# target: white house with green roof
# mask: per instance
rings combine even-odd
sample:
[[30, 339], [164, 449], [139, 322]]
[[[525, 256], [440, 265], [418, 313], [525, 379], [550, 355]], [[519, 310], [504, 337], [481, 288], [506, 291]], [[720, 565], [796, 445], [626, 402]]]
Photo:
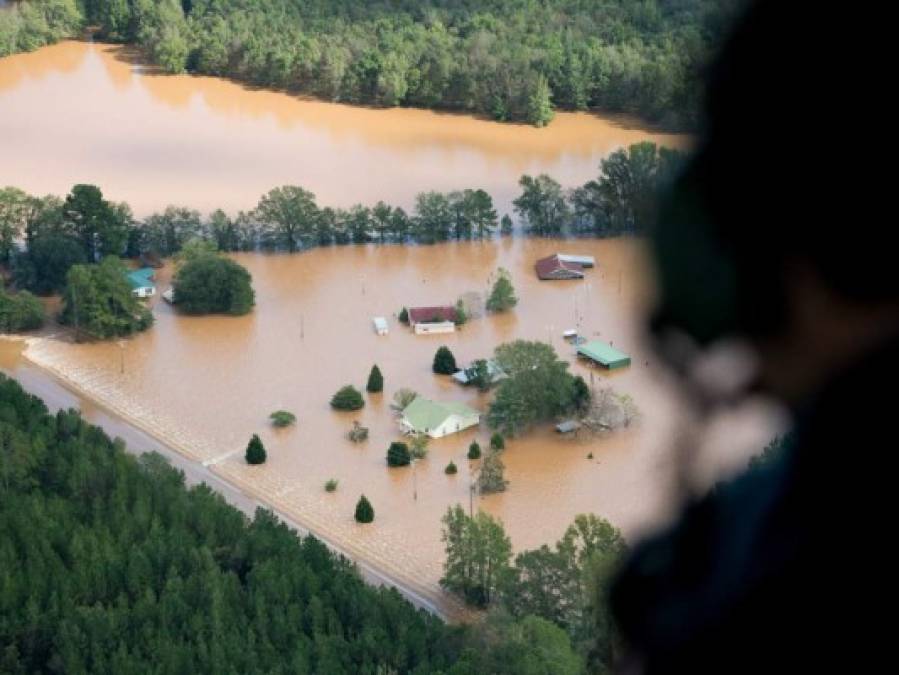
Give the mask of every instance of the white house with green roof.
[[155, 295], [156, 289], [154, 282], [154, 269], [147, 267], [126, 272], [126, 278], [132, 289], [132, 294], [140, 298], [147, 298]]
[[400, 424], [405, 433], [422, 433], [434, 438], [439, 438], [478, 425], [480, 420], [480, 413], [464, 404], [453, 402], [437, 402], [418, 396], [403, 411]]

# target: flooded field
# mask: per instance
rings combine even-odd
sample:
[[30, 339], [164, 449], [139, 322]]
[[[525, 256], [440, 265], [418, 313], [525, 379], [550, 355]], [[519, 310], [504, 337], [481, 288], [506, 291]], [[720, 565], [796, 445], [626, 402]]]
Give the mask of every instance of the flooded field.
[[[638, 428], [600, 438], [567, 439], [544, 427], [510, 442], [504, 455], [510, 487], [504, 494], [475, 499], [475, 506], [502, 518], [517, 550], [556, 541], [577, 513], [592, 512], [611, 520], [630, 535], [670, 513], [671, 445], [681, 407], [662, 373], [641, 344], [637, 318], [647, 299], [641, 244], [636, 240], [566, 241], [518, 239], [417, 247], [377, 246], [318, 249], [298, 255], [240, 254], [235, 258], [252, 272], [258, 305], [249, 317], [178, 317], [167, 304], [154, 299], [155, 327], [146, 333], [122, 343], [76, 345], [49, 337], [31, 340], [27, 358], [64, 378], [75, 388], [179, 449], [233, 483], [352, 552], [436, 598], [443, 556], [439, 522], [448, 505], [469, 502], [469, 462], [464, 455], [472, 438], [486, 445], [490, 432], [484, 427], [431, 442], [429, 456], [415, 468], [387, 469], [386, 446], [400, 435], [389, 405], [393, 392], [404, 386], [438, 400], [458, 400], [485, 411], [490, 398], [430, 372], [434, 351], [446, 343], [461, 362], [490, 355], [496, 345], [518, 338], [548, 341], [589, 381], [632, 395], [644, 416]], [[473, 320], [454, 335], [416, 336], [394, 318], [402, 306], [451, 303], [465, 292], [485, 292], [489, 274], [499, 266], [509, 268], [521, 302], [513, 313]], [[560, 332], [575, 325], [575, 308], [582, 314], [582, 333], [608, 340], [635, 356], [632, 367], [611, 377], [576, 362]], [[731, 423], [712, 454], [702, 458], [702, 468], [708, 477], [744, 463], [771, 435], [756, 424]], [[538, 282], [533, 271], [533, 260], [558, 250], [596, 256], [598, 265], [583, 282]], [[329, 396], [347, 382], [363, 389], [369, 368], [376, 362], [385, 376], [385, 393], [366, 396], [366, 407], [358, 413], [337, 413], [328, 408]], [[260, 434], [270, 454], [266, 465], [252, 468], [244, 463], [243, 450], [252, 432]], [[351, 514], [362, 492], [373, 502], [377, 518], [372, 526], [357, 526]], [[277, 431], [268, 425], [268, 413], [281, 408], [297, 413], [297, 426]], [[357, 446], [343, 437], [355, 419], [371, 429], [370, 440]], [[390, 334], [379, 338], [371, 327], [372, 315], [389, 316]], [[322, 485], [332, 477], [340, 482], [336, 493], [326, 493]], [[443, 474], [450, 459], [461, 468], [456, 477]]]
[[685, 137], [650, 133], [625, 118], [607, 119], [591, 114], [559, 113], [547, 129], [495, 123], [466, 116], [407, 109], [380, 110], [327, 103], [274, 92], [255, 90], [218, 78], [150, 74], [134, 63], [134, 55], [120, 47], [72, 41], [0, 60], [0, 186], [14, 185], [35, 194], [64, 194], [76, 183], [97, 183], [111, 199], [128, 201], [139, 217], [174, 203], [206, 211], [221, 208], [233, 212], [254, 207], [260, 195], [281, 184], [301, 185], [315, 193], [321, 205], [338, 206], [385, 201], [408, 208], [419, 191], [482, 188], [490, 192], [503, 212], [518, 193], [517, 181], [521, 174], [548, 172], [568, 188], [596, 176], [600, 159], [616, 148], [649, 138], [668, 145], [684, 145]]

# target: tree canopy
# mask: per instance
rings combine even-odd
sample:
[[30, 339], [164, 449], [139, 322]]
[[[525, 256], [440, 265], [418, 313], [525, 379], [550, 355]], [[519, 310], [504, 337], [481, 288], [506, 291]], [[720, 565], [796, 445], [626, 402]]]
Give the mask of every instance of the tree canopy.
[[250, 312], [255, 303], [255, 296], [249, 271], [234, 261], [221, 255], [201, 252], [196, 255], [190, 256], [180, 264], [173, 280], [174, 297], [179, 308], [189, 314], [205, 314], [216, 313], [236, 315], [242, 315]]

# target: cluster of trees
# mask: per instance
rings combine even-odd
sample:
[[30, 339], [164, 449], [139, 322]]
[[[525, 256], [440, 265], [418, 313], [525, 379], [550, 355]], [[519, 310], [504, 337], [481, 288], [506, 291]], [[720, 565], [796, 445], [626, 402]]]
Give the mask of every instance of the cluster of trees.
[[512, 203], [528, 234], [541, 236], [586, 235], [603, 237], [645, 233], [654, 220], [659, 196], [671, 182], [683, 164], [685, 156], [682, 152], [658, 146], [648, 140], [616, 151], [601, 161], [599, 177], [567, 192], [553, 177], [543, 174], [535, 177], [524, 175], [519, 182], [523, 193]]
[[[186, 489], [183, 476], [156, 453], [135, 458], [98, 428], [85, 423], [75, 410], [50, 415], [41, 400], [24, 392], [16, 382], [0, 374], [0, 569], [3, 573], [0, 613], [3, 638], [0, 671], [12, 674], [39, 672], [222, 672], [367, 673], [388, 672], [466, 675], [473, 673], [578, 673], [555, 666], [570, 663], [573, 653], [566, 633], [545, 620], [530, 616], [495, 618], [483, 626], [451, 627], [406, 602], [395, 590], [366, 585], [348, 559], [334, 555], [315, 537], [301, 537], [261, 508], [250, 520], [205, 485]], [[356, 509], [361, 521], [374, 516], [370, 505]]]
[[64, 38], [76, 35], [82, 26], [82, 15], [76, 0], [30, 0], [26, 2], [16, 2], [7, 7], [0, 7], [0, 57], [20, 52], [33, 50]]
[[553, 347], [543, 342], [518, 340], [496, 347], [494, 359], [507, 377], [500, 382], [488, 411], [487, 420], [491, 427], [498, 429], [505, 435], [514, 435], [539, 422], [548, 420], [583, 409], [589, 404], [591, 393], [589, 387], [581, 377], [572, 375], [568, 370], [569, 362], [559, 359]]
[[215, 313], [235, 315], [243, 315], [250, 312], [255, 303], [255, 293], [253, 289], [251, 276], [246, 269], [234, 261], [219, 254], [208, 242], [194, 241], [187, 244], [182, 250], [177, 269], [172, 281], [174, 298], [178, 308], [188, 314], [206, 314]]
[[721, 40], [729, 21], [743, 3], [738, 0], [700, 0], [625, 2], [618, 0], [491, 0], [475, 3], [458, 0], [378, 0], [321, 0], [299, 3], [288, 0], [194, 0], [185, 3], [178, 0], [83, 0], [84, 18], [88, 25], [99, 26], [102, 37], [141, 45], [149, 59], [170, 73], [191, 72], [230, 77], [258, 85], [312, 93], [324, 99], [359, 104], [437, 108], [474, 112], [502, 120], [519, 120], [542, 126], [552, 120], [554, 108], [573, 110], [598, 109], [633, 112], [671, 127], [695, 127], [701, 90], [700, 71]]
[[44, 324], [45, 314], [43, 306], [39, 300], [27, 291], [16, 292], [9, 292], [0, 284], [0, 333], [6, 333], [26, 331], [39, 328]]
[[578, 515], [554, 548], [544, 545], [537, 549], [520, 552], [513, 561], [511, 543], [500, 521], [481, 510], [469, 516], [459, 504], [448, 509], [442, 520], [446, 557], [441, 584], [473, 605], [505, 613], [517, 618], [538, 617], [563, 631], [591, 672], [603, 672], [613, 662], [616, 645], [615, 629], [610, 616], [606, 597], [612, 575], [626, 553], [626, 544], [620, 532], [606, 521], [593, 515]]

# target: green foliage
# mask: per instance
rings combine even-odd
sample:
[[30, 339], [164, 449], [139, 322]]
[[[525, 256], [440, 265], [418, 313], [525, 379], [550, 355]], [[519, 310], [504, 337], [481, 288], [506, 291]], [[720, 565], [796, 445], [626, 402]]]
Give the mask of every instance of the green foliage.
[[458, 470], [456, 464], [452, 461], [450, 461], [445, 468], [445, 474], [449, 475], [453, 475], [457, 474]]
[[94, 262], [104, 255], [118, 256], [124, 253], [129, 224], [128, 219], [124, 214], [103, 198], [101, 190], [97, 186], [80, 184], [74, 186], [62, 206], [63, 224], [64, 228], [81, 242], [88, 262]]
[[504, 214], [500, 222], [500, 231], [501, 235], [506, 236], [511, 235], [513, 231], [513, 222], [511, 218], [508, 214]]
[[487, 415], [488, 424], [507, 435], [514, 435], [539, 422], [550, 420], [557, 416], [571, 412], [584, 402], [584, 390], [568, 371], [568, 363], [559, 359], [551, 346], [541, 342], [519, 341], [498, 346], [495, 355], [495, 360], [508, 377], [500, 383]]
[[63, 309], [59, 317], [61, 323], [74, 326], [78, 334], [86, 334], [96, 339], [107, 339], [131, 334], [149, 328], [153, 322], [153, 316], [147, 307], [133, 295], [131, 287], [126, 278], [126, 269], [116, 257], [106, 257], [98, 265], [74, 265], [67, 274], [67, 284], [63, 298]]
[[0, 286], [0, 333], [12, 333], [33, 330], [39, 328], [43, 325], [45, 318], [44, 308], [40, 301], [28, 292], [10, 293]]
[[467, 457], [470, 460], [475, 460], [480, 459], [481, 455], [481, 447], [475, 439], [470, 445], [468, 450]]
[[525, 224], [528, 231], [533, 234], [540, 236], [557, 236], [561, 234], [564, 227], [568, 222], [570, 214], [569, 207], [560, 184], [548, 175], [542, 174], [535, 178], [527, 175], [522, 176], [519, 181], [523, 193], [513, 201], [514, 208]]
[[401, 388], [394, 393], [393, 400], [391, 407], [396, 413], [401, 413], [417, 396], [416, 392], [407, 388]]
[[21, 51], [31, 51], [64, 38], [77, 36], [82, 27], [83, 21], [78, 4], [73, 0], [29, 0], [25, 2], [14, 2], [0, 10], [0, 58]]
[[371, 370], [368, 379], [366, 387], [366, 391], [370, 393], [378, 393], [383, 391], [383, 377], [381, 372], [377, 365], [374, 365]]
[[388, 467], [397, 467], [408, 466], [411, 462], [411, 456], [407, 443], [395, 441], [390, 444], [386, 454], [386, 459]]
[[443, 518], [442, 540], [445, 544], [446, 557], [443, 576], [439, 582], [445, 589], [458, 595], [470, 604], [480, 607], [487, 607], [502, 586], [507, 583], [510, 574], [511, 542], [505, 532], [501, 522], [480, 510], [473, 518], [467, 515], [459, 504], [449, 508]]
[[337, 391], [333, 396], [330, 402], [331, 407], [338, 410], [347, 411], [352, 411], [361, 409], [365, 403], [360, 391], [351, 385], [346, 385]]
[[502, 451], [492, 448], [485, 456], [480, 468], [476, 482], [477, 489], [480, 494], [490, 494], [505, 491], [509, 483], [504, 477], [505, 466], [500, 456]]
[[428, 446], [430, 438], [425, 434], [421, 433], [417, 433], [412, 435], [409, 446], [410, 457], [414, 460], [424, 459], [428, 453]]
[[325, 484], [325, 490], [330, 493], [335, 492], [338, 486], [338, 481], [335, 479], [328, 479]]
[[274, 427], [283, 428], [295, 424], [296, 420], [296, 415], [288, 411], [283, 410], [279, 410], [270, 414], [270, 418]]
[[12, 673], [143, 673], [161, 671], [196, 673], [432, 673], [467, 667], [466, 630], [449, 627], [406, 602], [394, 590], [366, 585], [351, 562], [334, 554], [313, 536], [300, 537], [268, 511], [260, 509], [251, 520], [204, 484], [186, 488], [183, 474], [171, 468], [160, 454], [131, 455], [99, 429], [84, 422], [75, 410], [50, 415], [40, 400], [23, 392], [17, 383], [0, 375], [0, 563], [4, 586], [0, 599], [0, 623], [4, 628], [0, 671]]
[[505, 442], [504, 438], [502, 434], [498, 432], [494, 432], [491, 436], [490, 442], [490, 446], [492, 450], [501, 450], [505, 449]]
[[178, 268], [173, 281], [174, 294], [178, 308], [189, 314], [203, 314], [218, 313], [234, 315], [241, 315], [249, 313], [256, 302], [250, 273], [239, 264], [223, 256], [195, 251]]
[[503, 312], [508, 310], [517, 305], [518, 300], [511, 282], [511, 277], [508, 270], [499, 267], [495, 281], [486, 304], [486, 309], [491, 312]]
[[375, 516], [373, 507], [365, 495], [362, 495], [358, 501], [355, 510], [354, 516], [356, 521], [360, 523], [365, 524], [373, 522]]
[[265, 463], [267, 457], [267, 453], [261, 440], [257, 434], [253, 434], [246, 448], [245, 455], [246, 462], [251, 465], [257, 465]]
[[398, 320], [402, 323], [408, 325], [409, 321], [408, 311], [406, 307], [403, 307], [398, 316]]
[[456, 372], [457, 369], [455, 357], [447, 346], [441, 346], [437, 351], [433, 360], [432, 369], [434, 373], [439, 374], [450, 375]]
[[458, 326], [464, 325], [469, 319], [463, 300], [459, 299], [456, 303], [455, 307], [456, 317], [454, 323]]

